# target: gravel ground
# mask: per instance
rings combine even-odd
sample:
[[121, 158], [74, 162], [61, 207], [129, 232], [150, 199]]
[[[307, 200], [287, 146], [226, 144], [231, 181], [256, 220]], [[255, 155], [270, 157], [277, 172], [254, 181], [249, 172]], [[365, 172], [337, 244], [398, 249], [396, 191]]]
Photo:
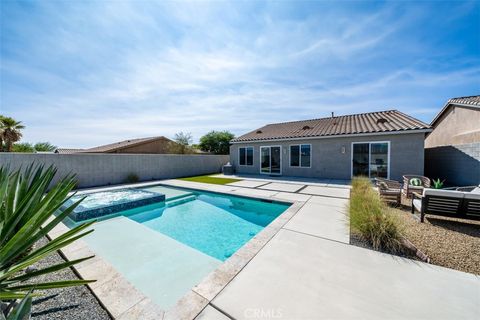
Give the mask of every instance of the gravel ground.
[[[430, 258], [430, 263], [462, 271], [480, 275], [480, 221], [464, 220], [445, 217], [433, 216], [426, 216], [424, 223], [420, 223], [420, 217], [418, 213], [412, 215], [410, 210], [411, 200], [402, 198], [402, 205], [394, 208], [394, 212], [400, 216], [405, 225], [406, 238]], [[350, 244], [371, 249], [373, 248], [359, 235], [352, 232], [350, 236]], [[397, 254], [418, 260], [418, 258], [407, 253]]]
[[480, 221], [465, 220], [434, 216], [426, 216], [424, 223], [420, 223], [418, 215], [412, 216], [409, 210], [395, 209], [406, 224], [406, 236], [416, 247], [430, 257], [431, 263], [442, 266], [462, 271], [480, 275]]
[[[59, 289], [48, 290], [41, 292], [45, 295], [33, 299], [32, 318], [40, 320], [54, 319], [97, 320], [112, 319], [86, 286], [75, 287]], [[50, 275], [45, 275], [38, 278], [39, 280], [44, 281], [74, 280], [78, 278], [72, 270], [68, 268]], [[35, 268], [42, 268], [65, 261], [59, 254], [53, 254], [34, 265]], [[35, 245], [42, 246], [49, 240], [43, 239]]]

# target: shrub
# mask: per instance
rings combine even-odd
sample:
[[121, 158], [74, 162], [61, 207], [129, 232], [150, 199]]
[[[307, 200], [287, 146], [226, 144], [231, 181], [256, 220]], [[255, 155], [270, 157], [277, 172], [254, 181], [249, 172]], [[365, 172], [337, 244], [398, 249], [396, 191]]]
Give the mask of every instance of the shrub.
[[128, 174], [125, 180], [125, 183], [136, 183], [140, 181], [140, 180], [137, 174], [133, 173], [129, 173], [131, 174]]
[[12, 148], [12, 152], [23, 153], [32, 153], [36, 151], [32, 145], [32, 144], [26, 142], [24, 143], [17, 143], [13, 144]]
[[372, 187], [370, 180], [367, 178], [354, 178], [352, 182], [352, 189], [349, 209], [350, 215], [350, 225], [353, 231], [357, 233], [371, 245], [376, 250], [381, 250], [395, 253], [401, 251], [403, 247], [402, 243], [403, 235], [403, 225], [399, 219], [386, 204], [380, 198], [378, 194]]
[[57, 147], [48, 142], [37, 142], [34, 146], [35, 151], [40, 152], [54, 152]]
[[[45, 170], [41, 165], [35, 169], [31, 166], [24, 171], [11, 172], [7, 167], [0, 167], [0, 302], [5, 304], [0, 313], [0, 319], [22, 319], [29, 314], [32, 301], [32, 295], [39, 295], [34, 290], [54, 289], [87, 284], [93, 280], [71, 280], [44, 282], [38, 281], [38, 277], [67, 268], [92, 257], [88, 257], [61, 263], [38, 270], [26, 272], [27, 268], [93, 231], [88, 229], [92, 223], [85, 223], [74, 228], [39, 248], [34, 248], [34, 244], [41, 239], [78, 206], [82, 199], [64, 209], [62, 205], [70, 198], [69, 194], [75, 183], [75, 176], [67, 176], [49, 189], [56, 171], [52, 166]], [[20, 303], [15, 307], [17, 299], [22, 299]]]

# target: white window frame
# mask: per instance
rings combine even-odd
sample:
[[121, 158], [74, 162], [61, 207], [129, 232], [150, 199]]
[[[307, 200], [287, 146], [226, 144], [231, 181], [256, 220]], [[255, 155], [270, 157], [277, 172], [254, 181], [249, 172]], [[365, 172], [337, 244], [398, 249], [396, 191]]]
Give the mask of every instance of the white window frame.
[[[298, 169], [305, 168], [312, 168], [312, 153], [313, 147], [312, 149], [312, 144], [291, 144], [293, 145], [289, 145], [289, 167], [292, 168], [300, 168]], [[302, 166], [301, 159], [301, 147], [302, 145], [306, 145], [310, 146], [310, 165], [308, 166]], [[299, 146], [299, 166], [291, 166], [291, 148], [294, 146]]]
[[[283, 149], [281, 145], [268, 145], [264, 146], [260, 146], [259, 149], [259, 172], [260, 174], [271, 175], [282, 175], [283, 171]], [[280, 172], [278, 173], [272, 173], [271, 170], [271, 148], [273, 147], [279, 147], [280, 149]], [[270, 172], [262, 172], [262, 148], [269, 148], [270, 150], [270, 162], [269, 169], [270, 167]]]
[[[239, 147], [238, 150], [238, 165], [244, 167], [250, 167], [254, 166], [254, 162], [255, 148], [252, 146], [247, 146], [243, 147]], [[250, 166], [247, 162], [247, 150], [245, 150], [245, 164], [243, 165], [240, 164], [240, 149], [243, 149], [241, 148], [247, 149], [251, 148], [252, 150], [252, 163]]]
[[390, 175], [391, 157], [391, 150], [390, 146], [391, 142], [389, 141], [365, 141], [361, 142], [352, 142], [350, 151], [351, 155], [351, 178], [353, 178], [353, 145], [356, 144], [369, 144], [369, 149], [368, 170], [368, 174], [369, 174], [368, 178], [371, 178], [370, 166], [371, 148], [371, 144], [374, 143], [387, 143], [388, 153], [387, 175], [386, 179], [390, 179]]

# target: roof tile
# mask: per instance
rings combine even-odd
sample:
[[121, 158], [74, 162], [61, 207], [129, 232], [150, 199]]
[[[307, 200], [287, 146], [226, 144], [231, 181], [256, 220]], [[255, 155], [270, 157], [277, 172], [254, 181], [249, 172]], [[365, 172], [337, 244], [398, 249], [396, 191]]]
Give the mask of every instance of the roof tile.
[[455, 103], [471, 105], [478, 106], [480, 106], [480, 95], [476, 95], [478, 96], [459, 97], [450, 99], [449, 102], [450, 103], [455, 104]]
[[169, 140], [171, 140], [163, 136], [155, 136], [157, 137], [152, 137], [135, 139], [131, 139], [113, 143], [92, 148], [86, 149], [79, 151], [82, 153], [97, 153], [110, 152], [130, 146], [131, 146], [148, 142], [162, 139]]
[[[406, 131], [426, 129], [432, 128], [427, 124], [396, 110], [384, 111], [340, 116], [307, 120], [270, 124], [252, 131], [231, 141], [234, 142], [268, 140], [295, 138], [328, 136], [367, 133], [386, 133], [396, 131]], [[311, 129], [302, 129], [308, 125]], [[379, 120], [380, 119], [385, 119], [385, 121]], [[261, 133], [257, 133], [260, 129]]]

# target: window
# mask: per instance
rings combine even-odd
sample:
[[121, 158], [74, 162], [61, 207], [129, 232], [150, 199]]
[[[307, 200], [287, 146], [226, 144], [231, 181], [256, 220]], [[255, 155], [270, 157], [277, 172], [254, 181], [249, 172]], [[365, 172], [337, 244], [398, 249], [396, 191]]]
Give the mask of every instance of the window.
[[310, 167], [311, 147], [311, 145], [301, 145], [301, 167]]
[[293, 167], [310, 167], [311, 165], [311, 145], [309, 144], [304, 144], [302, 145], [291, 145], [290, 148], [290, 166]]
[[243, 147], [239, 148], [239, 165], [244, 166], [253, 166], [253, 147]]

